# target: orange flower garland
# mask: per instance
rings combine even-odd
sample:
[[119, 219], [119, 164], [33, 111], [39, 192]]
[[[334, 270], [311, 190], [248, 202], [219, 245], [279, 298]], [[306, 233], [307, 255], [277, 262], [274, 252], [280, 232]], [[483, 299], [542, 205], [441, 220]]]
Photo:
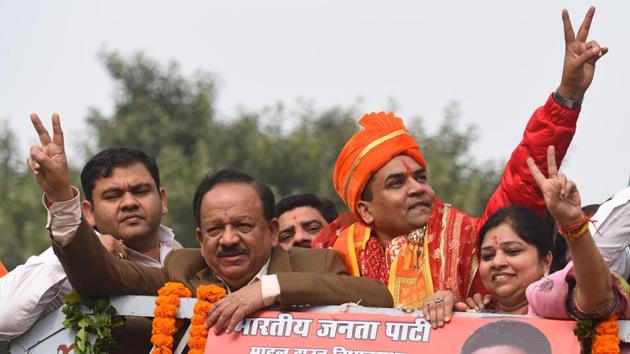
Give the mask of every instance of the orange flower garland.
[[[181, 283], [168, 282], [158, 292], [152, 325], [152, 333], [151, 342], [155, 348], [152, 353], [159, 354], [171, 354], [174, 342], [173, 335], [177, 329], [175, 318], [178, 310], [181, 297], [191, 297], [192, 292]], [[202, 354], [205, 348], [208, 332], [205, 326], [209, 310], [213, 307], [213, 303], [226, 296], [226, 290], [214, 284], [198, 286], [196, 293], [198, 300], [194, 307], [194, 314], [191, 319], [190, 336], [188, 341], [189, 353], [194, 354]]]
[[156, 299], [156, 307], [154, 311], [154, 319], [152, 323], [152, 333], [151, 342], [154, 347], [153, 354], [171, 354], [174, 341], [173, 336], [177, 329], [175, 323], [175, 317], [178, 310], [181, 297], [190, 297], [193, 293], [181, 283], [168, 282], [162, 288], [158, 290], [158, 296]]
[[194, 314], [191, 319], [190, 336], [188, 342], [189, 349], [189, 354], [202, 354], [204, 351], [208, 334], [208, 330], [205, 326], [209, 311], [215, 302], [226, 296], [226, 290], [214, 284], [209, 285], [202, 285], [197, 288], [196, 293], [198, 300], [194, 307]]
[[598, 323], [595, 329], [596, 334], [593, 340], [591, 350], [592, 354], [616, 354], [620, 353], [620, 339], [618, 336], [619, 326], [617, 322], [617, 317], [613, 314], [611, 317]]

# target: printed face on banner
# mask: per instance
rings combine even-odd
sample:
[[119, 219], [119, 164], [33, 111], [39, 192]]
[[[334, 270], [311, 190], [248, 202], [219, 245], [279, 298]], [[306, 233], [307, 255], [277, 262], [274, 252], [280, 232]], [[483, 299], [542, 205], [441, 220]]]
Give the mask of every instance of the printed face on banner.
[[512, 346], [502, 345], [477, 349], [471, 354], [528, 354], [524, 349]]
[[542, 278], [545, 271], [545, 265], [539, 256], [536, 248], [526, 242], [518, 236], [509, 224], [503, 223], [487, 232], [484, 236], [483, 242], [481, 246], [479, 271], [483, 284], [489, 292], [500, 304], [506, 301], [516, 303], [525, 299], [525, 291], [528, 285]]

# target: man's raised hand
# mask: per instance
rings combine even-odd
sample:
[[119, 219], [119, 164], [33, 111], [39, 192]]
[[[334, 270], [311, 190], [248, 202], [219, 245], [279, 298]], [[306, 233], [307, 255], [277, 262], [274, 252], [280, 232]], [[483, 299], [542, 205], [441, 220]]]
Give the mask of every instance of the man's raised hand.
[[558, 93], [563, 97], [575, 100], [581, 100], [593, 79], [595, 68], [595, 63], [604, 55], [608, 52], [608, 47], [602, 47], [595, 41], [587, 41], [590, 28], [595, 11], [595, 7], [590, 7], [580, 27], [576, 36], [571, 23], [568, 12], [565, 8], [562, 13], [562, 18], [564, 26], [565, 50], [564, 64], [561, 83], [558, 89]]
[[74, 194], [69, 182], [67, 161], [64, 146], [63, 132], [61, 127], [59, 115], [56, 112], [52, 117], [53, 136], [51, 138], [49, 133], [42, 123], [37, 114], [31, 113], [31, 121], [39, 137], [41, 145], [37, 145], [31, 146], [29, 157], [27, 161], [28, 166], [34, 175], [39, 186], [45, 193], [47, 199], [51, 202], [55, 202], [69, 200], [73, 198]]

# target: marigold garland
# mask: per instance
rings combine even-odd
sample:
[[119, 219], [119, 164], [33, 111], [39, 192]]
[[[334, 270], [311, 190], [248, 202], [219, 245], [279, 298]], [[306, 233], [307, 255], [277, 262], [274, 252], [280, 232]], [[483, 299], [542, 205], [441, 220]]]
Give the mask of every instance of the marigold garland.
[[176, 331], [175, 318], [179, 305], [181, 297], [190, 297], [193, 293], [181, 283], [168, 282], [162, 288], [158, 290], [158, 296], [156, 299], [156, 307], [154, 311], [154, 319], [152, 323], [152, 331], [151, 342], [154, 347], [153, 354], [171, 354], [174, 341], [172, 336]]
[[617, 322], [617, 316], [613, 314], [611, 317], [598, 323], [595, 329], [595, 336], [592, 343], [591, 352], [594, 354], [616, 354], [620, 353], [620, 339], [618, 336], [619, 326]]
[[[152, 333], [151, 342], [154, 347], [153, 354], [172, 354], [172, 350], [174, 342], [173, 335], [177, 330], [175, 317], [178, 310], [181, 297], [191, 297], [191, 291], [182, 284], [170, 282], [165, 284], [158, 292], [154, 314], [155, 317], [152, 324]], [[190, 336], [188, 341], [189, 351], [190, 354], [202, 354], [205, 348], [208, 333], [208, 329], [205, 326], [209, 310], [210, 310], [215, 302], [226, 296], [226, 291], [222, 287], [212, 284], [199, 286], [195, 292], [198, 300], [194, 307], [194, 314], [191, 320], [191, 326], [189, 332]]]
[[190, 335], [188, 342], [189, 349], [189, 354], [202, 354], [205, 348], [208, 333], [208, 329], [204, 327], [207, 320], [209, 310], [212, 308], [214, 303], [224, 297], [225, 297], [226, 293], [225, 289], [213, 284], [198, 286], [196, 293], [198, 300], [193, 309], [194, 313], [193, 317], [191, 319], [191, 326], [189, 331]]
[[586, 354], [616, 354], [620, 353], [620, 339], [618, 336], [619, 326], [617, 322], [617, 316], [613, 314], [607, 319], [599, 321], [597, 320], [582, 320], [577, 322], [574, 331], [581, 343], [582, 347], [581, 353]]

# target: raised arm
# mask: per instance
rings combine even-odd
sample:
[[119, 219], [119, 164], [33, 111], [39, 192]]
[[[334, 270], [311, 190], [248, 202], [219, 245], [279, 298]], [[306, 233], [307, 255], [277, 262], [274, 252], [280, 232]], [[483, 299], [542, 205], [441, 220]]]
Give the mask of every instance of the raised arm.
[[53, 137], [51, 138], [47, 130], [42, 123], [37, 114], [33, 113], [31, 116], [32, 123], [39, 137], [41, 145], [31, 146], [29, 158], [27, 162], [30, 169], [34, 175], [37, 182], [40, 187], [44, 192], [47, 200], [52, 203], [56, 202], [67, 201], [74, 197], [74, 193], [69, 181], [67, 158], [65, 153], [64, 138], [59, 115], [55, 112], [52, 117]]
[[608, 307], [613, 298], [610, 273], [588, 229], [588, 218], [582, 213], [580, 195], [575, 183], [567, 179], [565, 175], [558, 172], [553, 145], [548, 148], [547, 164], [548, 178], [543, 174], [534, 162], [532, 158], [528, 158], [527, 163], [532, 175], [544, 198], [545, 203], [549, 211], [560, 226], [560, 232], [567, 240], [569, 250], [573, 261], [576, 284], [576, 289], [574, 301], [579, 309], [586, 313], [597, 313]]
[[565, 8], [562, 12], [562, 17], [564, 29], [565, 47], [565, 51], [564, 64], [561, 83], [558, 89], [558, 94], [567, 99], [579, 101], [583, 99], [585, 93], [593, 80], [596, 61], [608, 52], [608, 47], [601, 47], [595, 40], [587, 41], [589, 31], [595, 11], [595, 7], [590, 7], [580, 27], [576, 37], [571, 23], [568, 12]]
[[85, 219], [81, 219], [80, 225], [72, 239], [62, 246], [57, 242], [53, 243], [53, 248], [74, 288], [81, 294], [92, 296], [130, 295], [155, 295], [160, 287], [166, 282], [168, 278], [163, 268], [153, 268], [119, 258], [109, 253], [97, 238], [93, 229]]
[[536, 110], [527, 124], [522, 140], [513, 152], [507, 164], [499, 186], [490, 198], [480, 222], [480, 226], [491, 215], [499, 209], [509, 205], [518, 205], [530, 208], [540, 214], [544, 214], [545, 206], [541, 194], [527, 169], [526, 160], [528, 156], [533, 157], [541, 171], [546, 171], [545, 159], [547, 146], [552, 145], [556, 147], [556, 162], [561, 163], [574, 135], [581, 102], [593, 79], [596, 61], [607, 53], [608, 49], [599, 45], [595, 40], [586, 42], [595, 10], [592, 6], [588, 11], [577, 35], [575, 36], [567, 11], [563, 9], [562, 18], [564, 26], [565, 52], [561, 82], [557, 90], [548, 99], [545, 105]]
[[[51, 206], [49, 210], [50, 220], [49, 230], [54, 241], [53, 248], [73, 286], [81, 293], [87, 295], [95, 295], [154, 294], [167, 279], [163, 270], [143, 266], [119, 259], [108, 252], [98, 239], [93, 229], [81, 216], [78, 192], [72, 188], [69, 181], [67, 160], [65, 152], [63, 132], [58, 114], [53, 114], [52, 119], [53, 134], [52, 138], [36, 114], [31, 114], [31, 120], [40, 140], [41, 145], [31, 147], [28, 165], [35, 177], [38, 184], [45, 194], [45, 202]], [[66, 225], [62, 231], [55, 227], [62, 223]], [[58, 213], [51, 209], [62, 209]], [[60, 205], [64, 208], [54, 208]]]

